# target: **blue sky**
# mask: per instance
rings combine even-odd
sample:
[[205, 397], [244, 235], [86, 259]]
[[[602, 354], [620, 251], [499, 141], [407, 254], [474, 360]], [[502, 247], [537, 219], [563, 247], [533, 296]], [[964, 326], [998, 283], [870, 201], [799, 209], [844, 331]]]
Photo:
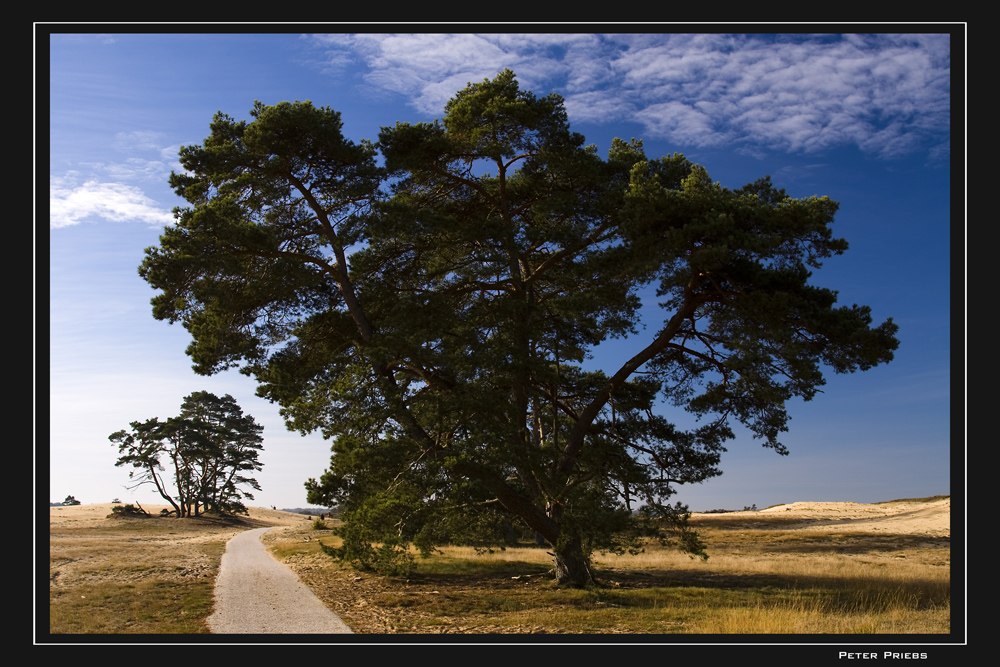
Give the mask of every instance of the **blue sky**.
[[[51, 501], [71, 494], [86, 504], [120, 499], [157, 504], [153, 490], [126, 491], [127, 471], [113, 466], [118, 453], [106, 437], [135, 420], [176, 415], [184, 396], [198, 389], [230, 394], [265, 427], [264, 467], [254, 505], [305, 506], [304, 480], [321, 475], [329, 461], [329, 445], [318, 433], [305, 437], [286, 431], [276, 406], [256, 397], [254, 381], [233, 371], [207, 378], [195, 375], [184, 352], [189, 340], [185, 329], [154, 320], [148, 303], [154, 292], [136, 273], [145, 248], [154, 244], [180, 201], [166, 184], [180, 146], [203, 142], [215, 111], [246, 119], [253, 104], [305, 99], [340, 110], [348, 137], [376, 139], [380, 126], [433, 120], [456, 91], [510, 67], [525, 90], [563, 95], [572, 126], [605, 154], [613, 137], [642, 138], [650, 158], [680, 151], [726, 187], [737, 187], [768, 174], [792, 196], [827, 195], [842, 204], [833, 230], [852, 246], [815, 274], [814, 283], [839, 290], [841, 303], [869, 304], [876, 321], [895, 318], [901, 343], [894, 362], [865, 373], [829, 377], [825, 392], [811, 402], [790, 405], [789, 457], [781, 457], [741, 432], [722, 459], [723, 476], [679, 491], [677, 499], [698, 510], [809, 501], [875, 501], [950, 493], [952, 439], [951, 362], [952, 231], [965, 229], [965, 219], [953, 219], [951, 191], [964, 192], [964, 182], [951, 183], [951, 48], [950, 35], [502, 34], [57, 34], [49, 36], [49, 72], [36, 71], [37, 86], [50, 85], [49, 228], [39, 219], [39, 255], [48, 241], [49, 367], [38, 349], [38, 376], [49, 373], [49, 440], [49, 480]], [[630, 350], [628, 341], [603, 346], [589, 363], [606, 369]], [[44, 290], [35, 295], [41, 312]]]

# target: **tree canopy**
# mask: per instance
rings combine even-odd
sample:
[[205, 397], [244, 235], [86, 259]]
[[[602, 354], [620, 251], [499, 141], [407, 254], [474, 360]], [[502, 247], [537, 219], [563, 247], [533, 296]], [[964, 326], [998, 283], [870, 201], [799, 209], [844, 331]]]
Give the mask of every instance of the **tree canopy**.
[[[183, 399], [180, 415], [162, 421], [158, 418], [130, 422], [131, 431], [121, 430], [110, 435], [108, 439], [117, 446], [121, 455], [115, 466], [132, 466], [130, 490], [151, 483], [162, 498], [170, 504], [179, 517], [196, 516], [202, 511], [213, 511], [219, 513], [247, 513], [243, 499], [253, 499], [253, 494], [245, 488], [260, 490], [258, 482], [248, 475], [263, 468], [258, 455], [263, 448], [262, 427], [249, 415], [245, 415], [233, 397], [227, 394], [221, 398], [211, 393], [202, 391], [193, 393]], [[164, 475], [167, 466], [174, 482], [172, 489]]]
[[[589, 557], [594, 549], [625, 550], [641, 535], [679, 536], [682, 549], [703, 554], [702, 545], [686, 526], [686, 508], [669, 502], [677, 486], [718, 476], [720, 456], [736, 422], [781, 454], [790, 398], [812, 399], [823, 384], [823, 368], [844, 374], [890, 361], [897, 344], [892, 320], [873, 326], [869, 307], [837, 305], [836, 292], [809, 283], [822, 260], [848, 249], [830, 230], [838, 204], [825, 197], [790, 198], [767, 177], [733, 191], [711, 180], [706, 170], [678, 154], [647, 159], [641, 140], [615, 140], [606, 159], [570, 129], [561, 97], [522, 92], [511, 71], [458, 91], [440, 121], [383, 127], [376, 143], [345, 139], [339, 112], [307, 102], [255, 103], [249, 123], [218, 113], [203, 144], [180, 149], [184, 173], [171, 175], [171, 186], [188, 202], [140, 266], [140, 273], [159, 293], [152, 301], [155, 318], [182, 323], [193, 336], [188, 352], [200, 374], [236, 367], [257, 380], [259, 394], [279, 404], [290, 429], [320, 432], [333, 441], [330, 468], [307, 484], [310, 502], [341, 505], [345, 542], [338, 554], [366, 567], [400, 561], [409, 542], [426, 550], [445, 541], [502, 541], [521, 528], [552, 546], [558, 581], [579, 586], [591, 580]], [[603, 341], [626, 336], [635, 353], [619, 367], [589, 371], [583, 363]], [[639, 311], [654, 290], [661, 320], [648, 330], [639, 328]], [[683, 429], [666, 417], [670, 404], [697, 416], [696, 428]]]

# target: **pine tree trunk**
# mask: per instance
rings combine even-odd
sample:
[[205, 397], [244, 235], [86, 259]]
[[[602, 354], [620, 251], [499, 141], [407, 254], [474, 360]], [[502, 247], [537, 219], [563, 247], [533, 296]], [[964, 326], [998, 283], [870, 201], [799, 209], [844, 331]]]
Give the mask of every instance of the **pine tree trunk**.
[[589, 558], [584, 556], [579, 540], [575, 540], [565, 548], [556, 550], [555, 555], [555, 579], [557, 584], [580, 588], [595, 584], [590, 567]]

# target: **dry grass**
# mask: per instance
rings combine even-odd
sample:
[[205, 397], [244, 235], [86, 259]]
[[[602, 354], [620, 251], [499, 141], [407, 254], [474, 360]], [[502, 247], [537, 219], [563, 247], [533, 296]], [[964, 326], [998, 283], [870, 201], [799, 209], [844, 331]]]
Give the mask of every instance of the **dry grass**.
[[[304, 520], [295, 515], [254, 509], [250, 518], [232, 519], [205, 517], [187, 519], [165, 518], [105, 518], [111, 511], [110, 504], [50, 509], [49, 574], [49, 634], [200, 634], [209, 632], [204, 622], [212, 611], [215, 578], [227, 540], [245, 529], [267, 525], [304, 524]], [[157, 513], [160, 507], [146, 508]]]
[[[553, 587], [546, 549], [526, 547], [481, 555], [471, 548], [447, 547], [429, 560], [418, 559], [418, 572], [408, 580], [390, 579], [343, 568], [319, 551], [319, 541], [336, 546], [337, 538], [307, 517], [252, 508], [251, 519], [235, 523], [218, 519], [104, 519], [111, 506], [52, 508], [50, 528], [50, 631], [54, 634], [206, 634], [205, 620], [211, 613], [213, 583], [226, 541], [242, 530], [265, 525], [288, 525], [289, 529], [267, 533], [264, 541], [331, 608], [359, 634], [403, 633], [536, 634], [948, 634], [950, 623], [950, 545], [946, 520], [930, 528], [918, 522], [937, 505], [914, 509], [912, 504], [890, 509], [899, 514], [834, 516], [811, 507], [784, 506], [763, 512], [695, 516], [694, 521], [710, 549], [706, 562], [654, 545], [638, 556], [597, 556], [594, 563], [601, 586], [583, 591]], [[886, 512], [891, 510], [864, 506], [858, 512]]]
[[950, 538], [939, 534], [886, 532], [890, 524], [835, 522], [830, 525], [801, 517], [740, 514], [696, 516], [695, 521], [712, 554], [707, 562], [656, 545], [635, 556], [597, 556], [594, 561], [601, 586], [581, 591], [555, 588], [551, 583], [551, 561], [544, 549], [524, 547], [481, 555], [471, 548], [447, 547], [428, 560], [418, 559], [418, 572], [405, 581], [346, 570], [320, 553], [317, 539], [336, 546], [337, 537], [312, 531], [292, 531], [270, 537], [271, 548], [358, 633], [780, 634], [948, 634], [950, 627]]

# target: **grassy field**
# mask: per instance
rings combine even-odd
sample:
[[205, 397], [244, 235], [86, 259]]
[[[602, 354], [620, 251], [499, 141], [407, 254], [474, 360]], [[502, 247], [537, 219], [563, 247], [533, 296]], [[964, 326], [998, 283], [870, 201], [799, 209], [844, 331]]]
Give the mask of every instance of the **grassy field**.
[[408, 579], [386, 578], [342, 567], [320, 552], [319, 543], [338, 544], [330, 529], [316, 530], [308, 517], [255, 509], [249, 519], [105, 519], [99, 506], [89, 517], [55, 508], [50, 529], [50, 631], [54, 634], [206, 634], [205, 620], [211, 612], [213, 584], [226, 541], [242, 530], [267, 525], [287, 525], [264, 536], [269, 548], [359, 634], [383, 633], [598, 634], [948, 634], [950, 623], [950, 540], [948, 536], [867, 529], [837, 521], [806, 521], [772, 513], [696, 515], [693, 520], [710, 550], [708, 562], [653, 545], [638, 556], [596, 556], [595, 565], [600, 586], [586, 590], [559, 589], [551, 583], [551, 560], [545, 550], [528, 546], [483, 555], [470, 548], [448, 547], [429, 559], [418, 559], [418, 570]]
[[50, 571], [49, 606], [49, 632], [53, 634], [198, 634], [209, 633], [204, 621], [212, 612], [214, 582], [227, 541], [243, 530], [270, 525], [306, 525], [305, 517], [255, 509], [252, 518], [227, 519], [208, 517], [185, 519], [152, 517], [107, 519], [111, 505], [96, 505], [77, 508], [53, 508], [50, 523], [49, 558]]
[[448, 547], [429, 559], [419, 559], [417, 572], [406, 580], [360, 574], [331, 562], [319, 549], [318, 543], [338, 544], [331, 532], [304, 529], [268, 536], [273, 550], [358, 633], [473, 633], [836, 634], [948, 634], [950, 627], [950, 538], [843, 529], [802, 529], [801, 521], [772, 516], [698, 515], [697, 514], [694, 523], [709, 546], [710, 560], [691, 559], [677, 551], [651, 545], [639, 556], [599, 556], [594, 560], [601, 586], [588, 590], [559, 589], [551, 583], [551, 560], [544, 549], [524, 547], [483, 555], [470, 548]]

